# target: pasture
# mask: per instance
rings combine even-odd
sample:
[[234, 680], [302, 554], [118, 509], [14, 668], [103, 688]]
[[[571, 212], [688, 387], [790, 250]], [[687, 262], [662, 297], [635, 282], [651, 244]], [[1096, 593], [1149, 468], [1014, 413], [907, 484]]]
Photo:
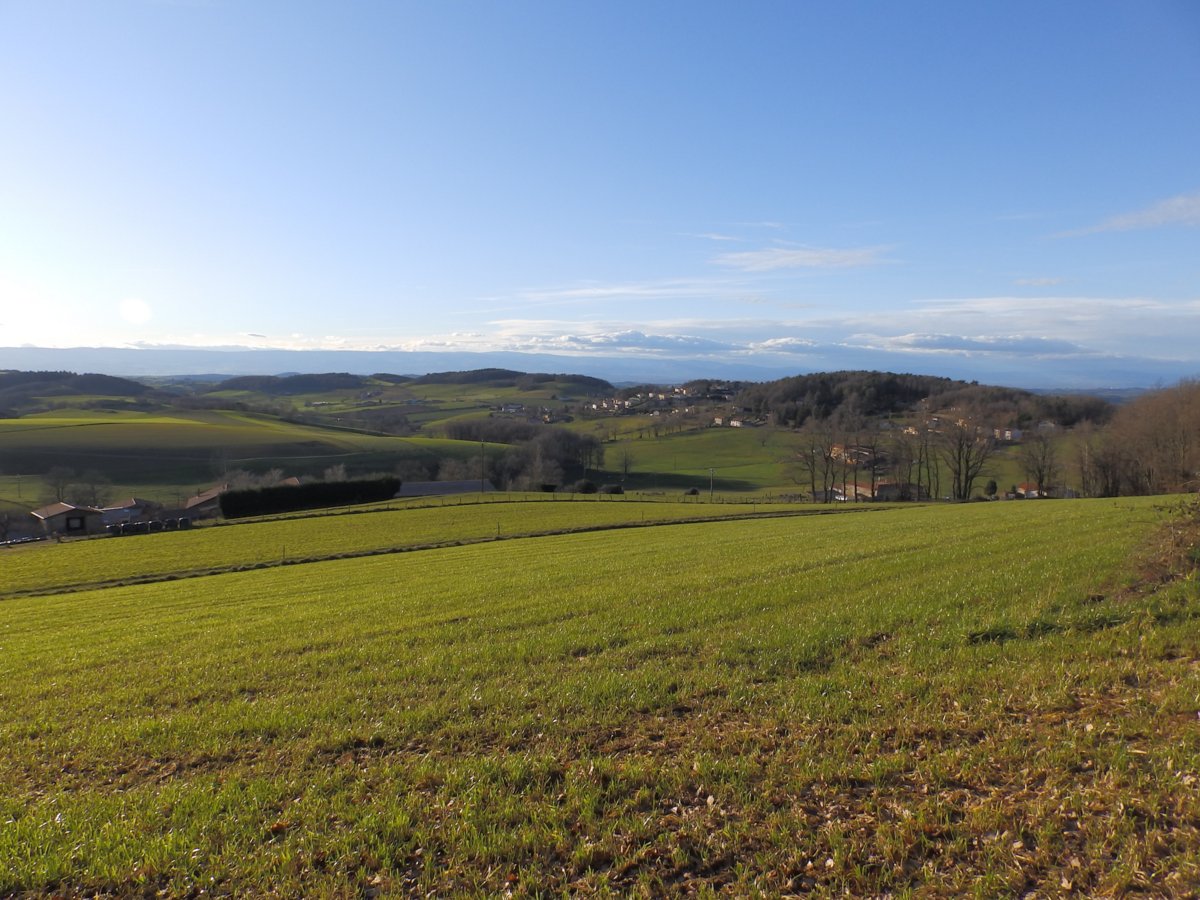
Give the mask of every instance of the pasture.
[[1185, 893], [1200, 882], [1200, 645], [1195, 523], [1169, 517], [1161, 499], [925, 507], [846, 515], [712, 522], [538, 537], [0, 602], [0, 892], [347, 896], [435, 894], [827, 893], [944, 895]]
[[714, 469], [713, 482], [717, 491], [758, 491], [766, 489], [798, 490], [795, 479], [799, 477], [794, 460], [800, 437], [788, 430], [769, 428], [703, 428], [640, 438], [627, 436], [618, 443], [606, 445], [606, 469], [619, 470], [622, 453], [627, 451], [632, 455], [629, 483], [640, 488], [674, 487], [708, 483], [710, 466]]
[[[225, 411], [183, 411], [167, 413], [56, 410], [50, 413], [0, 420], [0, 447], [5, 474], [41, 472], [52, 466], [100, 470], [121, 488], [143, 495], [156, 492], [168, 501], [218, 479], [227, 470], [241, 468], [260, 471], [279, 467], [289, 474], [320, 474], [326, 467], [343, 464], [352, 472], [393, 471], [399, 459], [469, 458], [479, 453], [478, 444], [421, 437], [406, 438], [365, 434], [346, 429], [296, 424], [266, 415]], [[35, 478], [24, 478], [25, 498], [38, 495]], [[5, 499], [15, 500], [16, 483], [7, 484]]]
[[[808, 491], [808, 475], [796, 460], [806, 436], [789, 429], [766, 427], [751, 428], [703, 427], [674, 432], [663, 431], [656, 437], [648, 429], [646, 417], [590, 420], [572, 425], [579, 430], [604, 436], [616, 430], [620, 437], [605, 446], [605, 468], [611, 472], [620, 472], [623, 455], [627, 452], [632, 460], [626, 484], [636, 489], [650, 490], [708, 484], [710, 466], [713, 470], [713, 483], [717, 491], [780, 494]], [[988, 479], [995, 477], [1000, 493], [1025, 480], [1013, 446], [999, 446], [975, 485], [980, 495]], [[869, 474], [863, 469], [851, 474], [849, 479], [869, 483]], [[948, 486], [951, 476], [943, 464], [940, 479]]]

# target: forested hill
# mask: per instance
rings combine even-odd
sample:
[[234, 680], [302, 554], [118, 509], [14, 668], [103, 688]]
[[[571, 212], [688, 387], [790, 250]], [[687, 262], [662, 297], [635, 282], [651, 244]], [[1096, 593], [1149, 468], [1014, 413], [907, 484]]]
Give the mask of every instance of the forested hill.
[[560, 384], [588, 392], [614, 392], [613, 386], [603, 379], [574, 374], [529, 373], [499, 368], [486, 368], [475, 370], [432, 373], [416, 377], [380, 373], [367, 377], [345, 373], [297, 374], [274, 376], [243, 376], [227, 379], [209, 387], [208, 391], [249, 391], [276, 397], [282, 397], [342, 390], [353, 390], [367, 386], [372, 382], [385, 382], [393, 384], [428, 385], [448, 384], [467, 385], [483, 384], [529, 390], [548, 384]]
[[284, 396], [359, 388], [366, 384], [366, 379], [360, 376], [343, 373], [324, 373], [322, 374], [300, 374], [280, 376], [244, 376], [228, 379], [212, 386], [209, 390], [214, 392], [235, 390], [256, 392], [274, 396]]
[[542, 384], [553, 383], [569, 384], [583, 390], [613, 392], [614, 388], [611, 383], [603, 379], [576, 374], [554, 373], [525, 373], [513, 370], [493, 368], [474, 370], [432, 373], [412, 379], [411, 383], [416, 385], [431, 384], [493, 384], [499, 386], [515, 387], [519, 389], [532, 389]]
[[841, 371], [801, 375], [743, 387], [739, 397], [740, 405], [761, 417], [770, 417], [781, 426], [799, 427], [810, 419], [872, 417], [909, 412], [924, 400], [932, 409], [958, 407], [1004, 409], [1016, 420], [1050, 419], [1064, 425], [1072, 425], [1080, 421], [1105, 422], [1112, 416], [1112, 405], [1100, 398], [1083, 395], [1042, 395], [1019, 389], [984, 385], [934, 376], [865, 371]]
[[126, 379], [102, 374], [78, 374], [67, 371], [0, 371], [0, 406], [22, 407], [37, 398], [63, 397], [77, 395], [128, 397], [140, 397], [152, 393], [152, 389], [144, 384]]

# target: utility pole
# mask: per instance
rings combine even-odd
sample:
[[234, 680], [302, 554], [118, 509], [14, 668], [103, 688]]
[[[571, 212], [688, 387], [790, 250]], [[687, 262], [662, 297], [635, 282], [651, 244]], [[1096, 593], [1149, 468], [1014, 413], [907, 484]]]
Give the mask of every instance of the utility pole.
[[710, 503], [714, 502], [713, 501], [714, 477], [715, 468], [710, 466], [709, 468], [710, 476]]
[[480, 459], [480, 490], [481, 496], [484, 492], [485, 468], [485, 443], [481, 438], [480, 445], [480, 450], [481, 454]]

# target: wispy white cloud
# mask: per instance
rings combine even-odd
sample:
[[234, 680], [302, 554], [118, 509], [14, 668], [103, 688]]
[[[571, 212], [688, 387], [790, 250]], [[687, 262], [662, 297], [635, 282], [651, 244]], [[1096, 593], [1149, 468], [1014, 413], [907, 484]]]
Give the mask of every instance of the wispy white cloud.
[[735, 345], [695, 335], [677, 334], [650, 334], [637, 330], [627, 330], [609, 334], [564, 336], [563, 340], [570, 342], [581, 348], [592, 350], [647, 351], [681, 353], [708, 353], [735, 349]]
[[1064, 279], [1060, 277], [1030, 277], [1026, 278], [1020, 278], [1015, 280], [1015, 284], [1019, 286], [1044, 287], [1057, 285], [1062, 283]]
[[555, 287], [525, 289], [506, 295], [480, 298], [476, 307], [453, 310], [453, 315], [474, 318], [508, 312], [524, 312], [537, 307], [595, 307], [598, 314], [622, 302], [721, 300], [731, 302], [743, 299], [751, 289], [746, 280], [733, 276], [698, 278], [679, 278], [617, 282], [586, 282]]
[[1066, 232], [1062, 236], [1077, 236], [1102, 232], [1139, 230], [1173, 226], [1200, 226], [1200, 192], [1196, 193], [1180, 195], [1164, 200], [1144, 209], [1113, 216], [1093, 226], [1078, 230]]
[[[739, 350], [739, 344], [726, 339], [710, 337], [702, 333], [688, 333], [672, 330], [669, 324], [663, 329], [642, 329], [619, 323], [592, 322], [588, 323], [541, 320], [502, 320], [490, 323], [494, 329], [490, 339], [485, 339], [486, 349], [500, 349], [524, 352], [544, 352], [574, 354], [601, 353], [627, 354], [646, 353], [653, 355], [686, 356], [706, 355]], [[705, 327], [692, 330], [703, 332]]]
[[778, 337], [751, 343], [747, 345], [747, 349], [768, 353], [777, 353], [798, 354], [811, 352], [821, 346], [815, 341], [798, 337], [790, 336], [786, 337]]
[[884, 337], [863, 335], [851, 335], [850, 342], [864, 341], [866, 345], [895, 351], [946, 352], [964, 354], [1002, 354], [1024, 356], [1055, 356], [1085, 352], [1081, 346], [1073, 342], [1033, 335], [972, 336], [940, 333], [909, 333]]
[[776, 230], [780, 230], [786, 227], [784, 223], [777, 221], [771, 221], [744, 221], [729, 223], [735, 227], [748, 228], [762, 228]]
[[595, 352], [606, 348], [634, 352], [639, 345], [660, 354], [698, 352], [706, 354], [734, 353], [746, 357], [828, 356], [836, 365], [837, 348], [905, 355], [951, 353], [983, 359], [1094, 358], [1098, 355], [1131, 354], [1164, 359], [1194, 359], [1200, 371], [1200, 358], [1191, 336], [1200, 332], [1200, 301], [1168, 302], [1147, 298], [1119, 298], [1002, 296], [994, 297], [928, 300], [878, 314], [860, 309], [842, 312], [816, 306], [798, 311], [794, 318], [697, 318], [650, 321], [508, 319], [489, 321], [487, 331], [493, 348], [560, 347], [566, 352]]
[[914, 317], [919, 319], [976, 318], [981, 321], [1018, 320], [1033, 324], [1056, 322], [1068, 327], [1075, 327], [1084, 322], [1098, 321], [1105, 322], [1146, 313], [1160, 313], [1175, 309], [1185, 308], [1188, 304], [1169, 304], [1149, 298], [1122, 298], [1066, 297], [1052, 296], [1002, 296], [950, 299], [931, 299], [914, 303], [909, 310], [898, 311], [895, 316], [902, 318]]
[[587, 283], [571, 287], [529, 290], [521, 292], [518, 298], [531, 301], [550, 301], [554, 302], [604, 300], [627, 298], [685, 298], [709, 293], [715, 290], [729, 287], [731, 282], [708, 279], [669, 279], [643, 282]]
[[756, 250], [720, 254], [712, 260], [717, 264], [749, 272], [759, 272], [783, 269], [812, 268], [853, 268], [875, 265], [885, 261], [881, 256], [890, 248], [882, 246], [843, 249], [781, 246]]
[[[1200, 332], [1200, 299], [1178, 301], [1144, 298], [996, 296], [922, 301], [876, 313], [862, 307], [841, 311], [826, 305], [802, 310], [793, 318], [737, 317], [732, 306], [721, 307], [729, 318], [710, 317], [698, 307], [690, 317], [650, 319], [631, 308], [626, 318], [576, 315], [574, 307], [547, 317], [481, 318], [469, 329], [440, 334], [292, 335], [254, 341], [258, 346], [281, 349], [396, 350], [423, 352], [468, 352], [507, 351], [588, 359], [687, 364], [688, 371], [701, 373], [709, 367], [744, 365], [752, 371], [789, 373], [844, 368], [867, 368], [947, 374], [1007, 384], [1133, 384], [1200, 374], [1200, 356], [1192, 336]], [[191, 336], [177, 344], [218, 346], [251, 343], [244, 332], [239, 339]]]
[[[972, 336], [1023, 336], [1074, 343], [1090, 352], [1140, 355], [1154, 358], [1193, 360], [1200, 371], [1200, 352], [1196, 350], [1194, 335], [1200, 333], [1200, 302], [1135, 297], [1114, 298], [1045, 296], [998, 297], [930, 300], [912, 305], [909, 309], [888, 313], [889, 334], [949, 334]], [[846, 317], [830, 322], [832, 328], [851, 326], [856, 333], [878, 333], [880, 319], [862, 315], [853, 319]]]
[[744, 242], [745, 239], [737, 236], [713, 232], [704, 232], [702, 233], [684, 233], [684, 236], [704, 239], [717, 242]]

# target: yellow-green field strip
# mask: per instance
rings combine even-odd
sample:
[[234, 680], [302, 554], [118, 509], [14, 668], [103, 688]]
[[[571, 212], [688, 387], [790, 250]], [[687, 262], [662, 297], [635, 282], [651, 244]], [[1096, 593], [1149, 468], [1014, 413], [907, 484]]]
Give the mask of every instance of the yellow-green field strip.
[[371, 511], [367, 513], [257, 521], [181, 532], [119, 538], [98, 538], [55, 545], [45, 544], [0, 551], [0, 598], [55, 593], [137, 583], [149, 583], [235, 571], [431, 549], [440, 547], [559, 534], [719, 520], [786, 517], [877, 511], [882, 507], [798, 507], [794, 505], [596, 502], [559, 502], [531, 501]]

